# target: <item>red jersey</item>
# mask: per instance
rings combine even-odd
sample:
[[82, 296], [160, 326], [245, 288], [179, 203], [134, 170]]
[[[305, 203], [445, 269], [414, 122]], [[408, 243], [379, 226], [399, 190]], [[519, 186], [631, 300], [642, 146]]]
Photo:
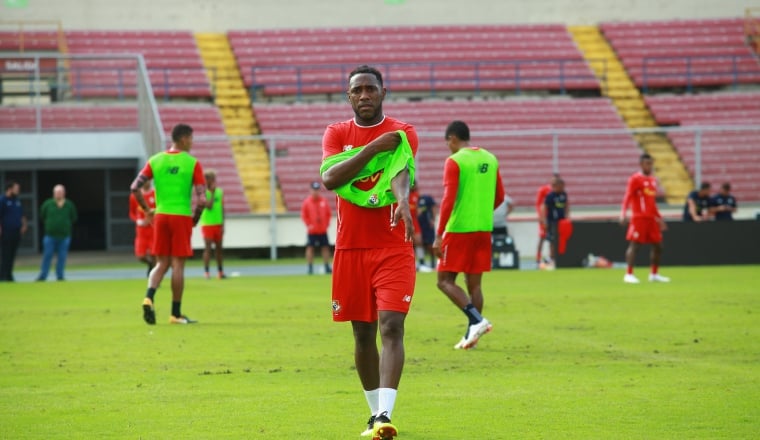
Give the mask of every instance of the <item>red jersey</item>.
[[541, 211], [545, 201], [546, 197], [549, 193], [553, 191], [551, 184], [547, 184], [540, 187], [537, 194], [535, 205], [537, 215], [541, 218]]
[[408, 201], [409, 201], [410, 212], [413, 220], [415, 233], [421, 233], [421, 228], [418, 217], [418, 206], [420, 198], [419, 192], [415, 190], [410, 191], [409, 197]]
[[[381, 248], [409, 246], [409, 243], [404, 241], [405, 230], [404, 225], [400, 224], [394, 228], [390, 227], [392, 205], [379, 208], [365, 208], [351, 203], [338, 197], [336, 206], [337, 210], [337, 226], [336, 249]], [[380, 123], [367, 127], [360, 126], [355, 123], [354, 119], [329, 125], [324, 133], [322, 146], [323, 150], [323, 159], [350, 149], [366, 145], [384, 133], [404, 130], [414, 155], [418, 148], [418, 136], [413, 126], [387, 116]], [[359, 183], [363, 190], [371, 189], [376, 180], [373, 176]]]
[[301, 208], [301, 217], [307, 228], [307, 234], [325, 234], [329, 226], [331, 215], [331, 211], [327, 200], [321, 196], [316, 197], [308, 196], [303, 202]]
[[[136, 223], [136, 232], [139, 234], [142, 230], [151, 228], [153, 227], [150, 225], [139, 226], [136, 221], [145, 219], [145, 213], [138, 203], [136, 197], [132, 194], [130, 194], [129, 203], [129, 218]], [[154, 190], [152, 189], [147, 192], [143, 192], [143, 196], [148, 207], [155, 210], [156, 203]]]
[[659, 218], [661, 217], [656, 204], [657, 188], [657, 182], [655, 177], [645, 175], [640, 172], [635, 172], [629, 179], [625, 195], [623, 199], [621, 210], [621, 216], [624, 217], [630, 205], [632, 213], [632, 218], [643, 217]]

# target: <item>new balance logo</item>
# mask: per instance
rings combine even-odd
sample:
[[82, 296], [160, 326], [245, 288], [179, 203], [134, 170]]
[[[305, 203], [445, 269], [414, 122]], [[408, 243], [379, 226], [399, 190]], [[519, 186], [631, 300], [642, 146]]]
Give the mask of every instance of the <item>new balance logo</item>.
[[402, 301], [409, 303], [411, 302], [412, 298], [412, 296], [410, 295], [405, 295], [402, 299]]
[[168, 172], [170, 173], [168, 174], [174, 174], [172, 175], [178, 174], [179, 170], [179, 168], [178, 166], [174, 166], [174, 167], [169, 168]]

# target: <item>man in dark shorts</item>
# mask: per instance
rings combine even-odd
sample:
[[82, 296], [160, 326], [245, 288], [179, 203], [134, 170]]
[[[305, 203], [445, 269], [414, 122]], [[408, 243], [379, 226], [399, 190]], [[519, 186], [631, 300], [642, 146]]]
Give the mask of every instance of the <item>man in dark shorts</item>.
[[327, 232], [331, 217], [331, 211], [328, 202], [321, 194], [322, 185], [315, 181], [310, 183], [311, 193], [303, 202], [301, 208], [301, 217], [307, 229], [307, 240], [305, 254], [308, 266], [307, 273], [311, 275], [314, 273], [313, 262], [315, 249], [320, 249], [324, 265], [325, 274], [333, 272], [330, 266], [330, 246]]

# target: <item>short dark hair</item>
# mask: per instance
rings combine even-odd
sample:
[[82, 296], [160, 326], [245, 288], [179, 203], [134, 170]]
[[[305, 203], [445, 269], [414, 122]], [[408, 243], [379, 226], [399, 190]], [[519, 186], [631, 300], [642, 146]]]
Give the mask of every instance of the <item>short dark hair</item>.
[[7, 191], [11, 189], [13, 187], [19, 183], [13, 180], [11, 180], [7, 182], [5, 186], [5, 191]]
[[465, 122], [459, 120], [455, 120], [450, 123], [447, 127], [445, 133], [445, 139], [448, 139], [449, 136], [453, 134], [458, 138], [463, 141], [470, 141], [470, 133], [469, 128]]
[[702, 182], [700, 186], [700, 190], [710, 189], [711, 185], [709, 182]]
[[730, 191], [731, 189], [731, 184], [728, 182], [726, 182], [721, 185], [722, 189], [726, 191]]
[[651, 155], [647, 153], [643, 153], [645, 154], [641, 154], [639, 160], [640, 162], [645, 160], [649, 160], [653, 159]]
[[178, 142], [182, 137], [189, 136], [193, 134], [193, 130], [191, 126], [181, 123], [174, 126], [171, 134], [173, 142]]
[[368, 65], [362, 65], [357, 67], [349, 73], [348, 79], [349, 83], [355, 75], [362, 74], [371, 74], [376, 77], [381, 87], [383, 87], [383, 80], [381, 72], [377, 69]]

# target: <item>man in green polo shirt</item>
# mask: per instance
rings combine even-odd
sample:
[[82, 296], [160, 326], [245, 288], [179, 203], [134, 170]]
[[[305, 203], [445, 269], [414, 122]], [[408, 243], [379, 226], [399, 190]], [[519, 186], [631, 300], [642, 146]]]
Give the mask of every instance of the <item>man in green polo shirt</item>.
[[54, 253], [57, 259], [56, 268], [56, 276], [58, 281], [64, 281], [64, 271], [68, 252], [71, 240], [72, 224], [78, 220], [77, 210], [74, 204], [66, 198], [65, 187], [60, 184], [53, 188], [53, 197], [42, 203], [40, 210], [40, 218], [43, 223], [44, 230], [43, 243], [43, 258], [39, 275], [36, 281], [46, 281], [48, 274]]

